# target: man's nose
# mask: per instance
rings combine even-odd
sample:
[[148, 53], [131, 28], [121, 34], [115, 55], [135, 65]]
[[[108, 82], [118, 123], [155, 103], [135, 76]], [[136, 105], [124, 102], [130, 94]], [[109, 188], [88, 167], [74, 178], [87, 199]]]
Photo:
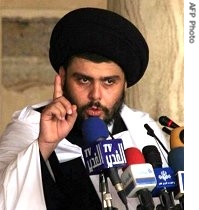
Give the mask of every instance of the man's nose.
[[96, 83], [92, 83], [94, 84], [90, 87], [89, 98], [93, 100], [100, 100], [101, 98], [101, 96], [102, 92], [101, 94], [102, 88], [99, 82], [94, 82]]

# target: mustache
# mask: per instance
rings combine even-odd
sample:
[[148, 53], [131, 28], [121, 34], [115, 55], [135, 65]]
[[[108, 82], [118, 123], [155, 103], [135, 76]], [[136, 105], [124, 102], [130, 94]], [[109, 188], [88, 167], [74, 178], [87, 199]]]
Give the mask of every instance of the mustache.
[[94, 106], [98, 108], [102, 108], [103, 107], [100, 102], [97, 101], [97, 102], [92, 101], [90, 102], [85, 106], [88, 108], [93, 107]]
[[93, 106], [98, 108], [105, 112], [106, 113], [108, 113], [110, 111], [98, 101], [90, 101], [89, 103], [81, 107], [79, 111], [81, 112], [85, 111], [85, 110], [93, 107]]

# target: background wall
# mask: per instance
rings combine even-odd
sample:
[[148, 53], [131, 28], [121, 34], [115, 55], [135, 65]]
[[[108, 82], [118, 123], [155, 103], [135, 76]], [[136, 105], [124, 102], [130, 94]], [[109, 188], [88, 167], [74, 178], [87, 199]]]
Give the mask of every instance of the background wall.
[[78, 0], [63, 0], [51, 1], [37, 0], [33, 1], [29, 0], [0, 0], [0, 103], [0, 134], [11, 118], [13, 112], [27, 105], [37, 103], [52, 97], [54, 73], [49, 63], [48, 56], [48, 44], [50, 35], [52, 28], [58, 19], [66, 13], [73, 9], [80, 7], [92, 6], [102, 8], [107, 8], [121, 14], [133, 22], [140, 29], [147, 41], [150, 49], [150, 59], [148, 68], [145, 75], [140, 82], [128, 90], [126, 100], [129, 106], [143, 110], [150, 113], [152, 117], [156, 119], [163, 115], [167, 115], [180, 125], [184, 125], [184, 70], [183, 25], [183, 0], [178, 0], [174, 1], [170, 0], [94, 0], [90, 1], [86, 0], [82, 1]]

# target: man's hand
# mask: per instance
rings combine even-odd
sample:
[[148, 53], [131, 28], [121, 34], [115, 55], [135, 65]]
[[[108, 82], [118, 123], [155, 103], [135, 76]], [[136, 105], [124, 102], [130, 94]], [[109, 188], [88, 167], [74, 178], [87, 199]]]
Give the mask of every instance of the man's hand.
[[76, 105], [72, 105], [63, 95], [63, 93], [61, 83], [61, 79], [59, 75], [56, 75], [54, 83], [54, 86], [53, 101], [45, 107], [41, 114], [40, 125], [40, 131], [38, 139], [40, 150], [44, 159], [47, 160], [50, 155], [56, 147], [59, 142], [65, 137], [66, 137], [72, 128], [76, 120], [77, 116]]

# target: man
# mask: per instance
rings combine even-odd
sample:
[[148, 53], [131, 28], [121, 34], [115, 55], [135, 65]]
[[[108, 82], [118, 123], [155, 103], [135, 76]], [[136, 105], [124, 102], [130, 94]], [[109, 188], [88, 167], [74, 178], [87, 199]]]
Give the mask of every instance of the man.
[[[0, 209], [21, 209], [36, 209], [40, 210], [47, 209], [57, 210], [68, 209], [87, 209], [92, 210], [102, 209], [101, 198], [99, 190], [99, 177], [95, 175], [89, 177], [85, 169], [82, 159], [82, 149], [83, 145], [81, 127], [82, 121], [94, 115], [105, 121], [110, 132], [115, 138], [120, 137], [123, 141], [124, 149], [131, 147], [136, 147], [141, 150], [146, 145], [157, 145], [156, 141], [148, 135], [143, 124], [149, 124], [168, 150], [168, 145], [160, 129], [154, 120], [150, 118], [148, 114], [128, 107], [124, 103], [125, 89], [134, 85], [141, 79], [148, 65], [148, 47], [145, 40], [137, 28], [130, 22], [124, 18], [110, 11], [94, 8], [81, 8], [66, 14], [55, 26], [51, 34], [49, 56], [51, 64], [57, 73], [54, 82], [54, 90], [52, 100], [32, 106], [27, 107], [14, 113], [12, 122], [8, 126], [2, 135], [0, 142]], [[119, 198], [114, 187], [109, 183], [110, 190], [114, 207], [121, 210], [126, 208]], [[138, 198], [128, 198], [129, 209], [135, 209], [139, 203]], [[166, 163], [163, 157], [167, 156], [164, 150], [160, 150], [165, 167]]]

